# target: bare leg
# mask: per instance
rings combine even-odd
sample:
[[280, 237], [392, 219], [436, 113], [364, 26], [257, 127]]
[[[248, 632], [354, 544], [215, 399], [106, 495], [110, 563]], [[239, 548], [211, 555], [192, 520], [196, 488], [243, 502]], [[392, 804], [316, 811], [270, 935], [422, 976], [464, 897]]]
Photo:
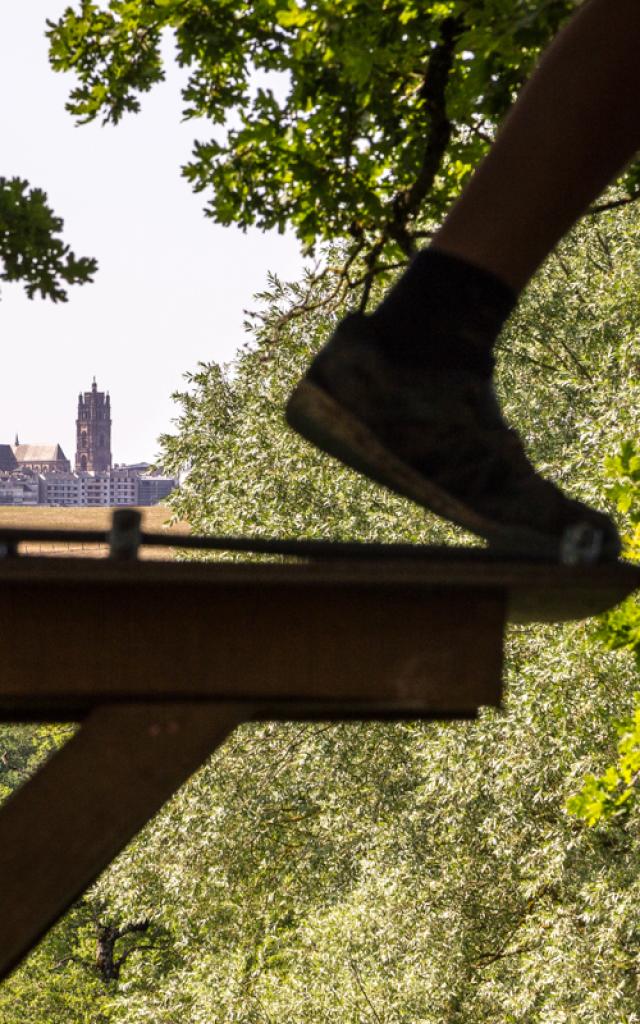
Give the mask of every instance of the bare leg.
[[640, 148], [640, 0], [589, 0], [552, 43], [505, 121], [494, 145], [433, 241], [436, 248], [488, 270], [519, 292], [566, 231]]

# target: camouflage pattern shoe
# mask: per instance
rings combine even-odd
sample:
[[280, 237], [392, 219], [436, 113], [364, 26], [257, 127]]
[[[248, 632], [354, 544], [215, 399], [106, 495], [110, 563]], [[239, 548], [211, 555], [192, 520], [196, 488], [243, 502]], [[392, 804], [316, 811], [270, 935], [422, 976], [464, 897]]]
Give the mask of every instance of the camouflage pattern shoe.
[[348, 466], [444, 518], [486, 539], [494, 549], [534, 558], [545, 558], [572, 563], [614, 559], [621, 553], [617, 529], [608, 517], [565, 495], [555, 485], [538, 475], [527, 457], [519, 437], [503, 420], [493, 389], [490, 371], [480, 372], [460, 367], [414, 367], [394, 362], [382, 348], [367, 316], [356, 313], [345, 318], [315, 360], [287, 403], [286, 416], [289, 425], [309, 441]]

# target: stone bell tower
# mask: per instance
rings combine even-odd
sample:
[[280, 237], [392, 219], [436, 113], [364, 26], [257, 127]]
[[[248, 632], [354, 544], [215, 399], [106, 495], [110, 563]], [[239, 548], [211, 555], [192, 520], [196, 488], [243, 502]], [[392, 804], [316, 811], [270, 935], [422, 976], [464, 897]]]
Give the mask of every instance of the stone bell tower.
[[77, 439], [75, 465], [76, 472], [109, 470], [112, 466], [110, 400], [109, 393], [98, 392], [94, 376], [91, 391], [79, 394], [76, 425]]

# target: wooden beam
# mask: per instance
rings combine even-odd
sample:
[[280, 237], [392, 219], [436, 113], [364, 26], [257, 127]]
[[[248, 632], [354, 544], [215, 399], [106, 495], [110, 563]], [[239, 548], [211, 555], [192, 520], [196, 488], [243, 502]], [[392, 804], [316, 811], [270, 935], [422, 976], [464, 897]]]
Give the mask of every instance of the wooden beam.
[[0, 586], [0, 718], [78, 718], [97, 705], [121, 701], [167, 700], [248, 701], [261, 706], [263, 718], [474, 715], [481, 704], [499, 704], [505, 595], [499, 588], [426, 588], [398, 580], [378, 587], [367, 582], [320, 581], [317, 585], [300, 585], [304, 576], [259, 584], [253, 575], [233, 575], [209, 586], [185, 579], [171, 585], [144, 585], [144, 578], [111, 577], [106, 585], [92, 579], [44, 579], [38, 584], [28, 577]]
[[246, 716], [247, 707], [170, 704], [154, 706], [125, 705], [95, 709], [75, 736], [0, 808], [0, 978], [7, 974], [159, 808]]
[[16, 557], [0, 559], [0, 590], [46, 585], [59, 587], [61, 592], [71, 586], [82, 585], [96, 590], [111, 589], [125, 584], [143, 594], [159, 589], [170, 589], [178, 600], [183, 589], [196, 588], [210, 593], [227, 589], [251, 589], [265, 592], [265, 601], [285, 586], [301, 591], [342, 586], [375, 589], [382, 598], [385, 591], [401, 585], [414, 587], [426, 591], [448, 586], [458, 590], [484, 588], [506, 590], [508, 594], [507, 617], [512, 622], [559, 621], [584, 618], [606, 610], [640, 587], [640, 566], [622, 562], [573, 566], [537, 561], [501, 560], [492, 554], [472, 549], [466, 561], [460, 548], [454, 548], [448, 559], [440, 549], [434, 549], [434, 558], [372, 559], [277, 563], [235, 562], [164, 562], [160, 561], [120, 562], [102, 559]]

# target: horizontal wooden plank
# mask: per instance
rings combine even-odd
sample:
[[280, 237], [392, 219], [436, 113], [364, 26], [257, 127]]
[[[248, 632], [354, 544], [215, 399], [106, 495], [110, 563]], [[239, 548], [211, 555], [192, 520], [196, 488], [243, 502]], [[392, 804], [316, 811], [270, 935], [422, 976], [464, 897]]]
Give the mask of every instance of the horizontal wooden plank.
[[0, 808], [0, 977], [5, 976], [160, 807], [246, 715], [248, 708], [183, 705], [159, 706], [122, 706], [97, 708], [71, 740]]
[[84, 576], [71, 567], [67, 576], [44, 571], [36, 581], [23, 569], [0, 582], [0, 716], [40, 718], [77, 717], [104, 702], [148, 700], [241, 700], [259, 703], [263, 717], [361, 717], [474, 715], [480, 705], [499, 703], [505, 594], [500, 588], [425, 587], [399, 577], [382, 586], [356, 578], [318, 577], [312, 585], [302, 583], [308, 574], [277, 566], [228, 566], [203, 577], [203, 567], [170, 576], [141, 573], [141, 564], [131, 573], [119, 571]]
[[472, 548], [466, 560], [459, 548], [453, 549], [450, 558], [442, 556], [442, 548], [434, 550], [434, 559], [370, 560], [342, 560], [278, 563], [234, 562], [164, 562], [124, 563], [106, 560], [19, 557], [0, 560], [0, 588], [11, 583], [39, 584], [55, 582], [62, 588], [82, 583], [107, 587], [122, 583], [141, 588], [161, 586], [171, 588], [179, 601], [180, 587], [224, 588], [253, 586], [268, 590], [288, 586], [304, 589], [342, 585], [371, 586], [383, 591], [404, 584], [426, 589], [441, 588], [497, 588], [508, 592], [507, 618], [513, 622], [558, 621], [584, 618], [604, 611], [640, 587], [640, 567], [623, 562], [605, 563], [588, 566], [568, 566], [543, 562], [502, 561], [495, 556]]

